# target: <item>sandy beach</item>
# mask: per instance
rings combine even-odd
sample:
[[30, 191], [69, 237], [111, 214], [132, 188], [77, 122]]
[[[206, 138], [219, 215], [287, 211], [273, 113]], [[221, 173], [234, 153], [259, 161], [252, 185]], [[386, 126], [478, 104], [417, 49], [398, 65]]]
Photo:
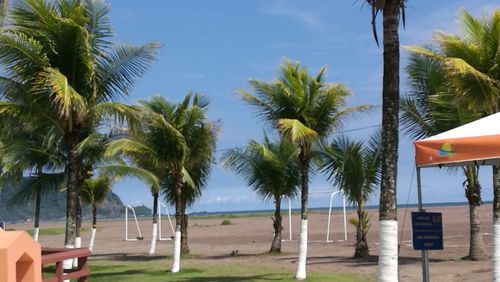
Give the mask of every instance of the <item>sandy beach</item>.
[[[262, 255], [269, 249], [272, 236], [272, 221], [268, 216], [236, 218], [229, 218], [233, 225], [221, 225], [222, 218], [198, 219], [190, 219], [189, 244], [193, 256], [183, 261], [183, 266], [215, 265], [241, 267], [245, 265], [275, 267], [293, 273], [297, 256], [298, 244], [299, 215], [292, 217], [293, 231], [293, 241], [284, 241], [282, 247], [283, 254], [274, 256]], [[309, 245], [307, 268], [308, 272], [325, 273], [361, 273], [376, 276], [378, 248], [377, 242], [378, 228], [376, 210], [370, 210], [372, 226], [368, 237], [372, 258], [365, 260], [355, 260], [351, 258], [354, 252], [354, 227], [348, 224], [348, 241], [340, 241], [343, 237], [343, 220], [340, 212], [336, 210], [333, 219], [331, 238], [334, 242], [326, 243], [327, 213], [315, 213], [310, 216], [309, 236], [311, 241]], [[432, 281], [491, 281], [491, 260], [474, 262], [460, 259], [468, 254], [468, 240], [469, 236], [468, 219], [468, 206], [430, 207], [427, 211], [443, 212], [444, 230], [444, 251], [430, 251], [430, 271]], [[100, 221], [92, 260], [107, 260], [122, 259], [127, 256], [147, 256], [151, 227], [150, 219], [139, 220], [144, 241], [128, 242], [124, 241], [124, 220]], [[421, 281], [421, 271], [420, 252], [412, 250], [411, 241], [411, 211], [416, 211], [416, 207], [407, 209], [399, 209], [400, 255], [400, 273], [401, 281]], [[482, 231], [487, 253], [491, 252], [491, 205], [482, 205], [481, 210]], [[62, 247], [64, 235], [41, 236], [41, 242], [44, 247]], [[160, 241], [157, 246], [157, 256], [166, 256], [169, 264], [172, 251], [172, 241]], [[171, 236], [171, 231], [167, 221], [164, 217], [163, 226], [163, 237]], [[288, 217], [284, 216], [283, 238], [288, 240]], [[62, 227], [63, 223], [42, 223], [42, 227]], [[84, 247], [89, 242], [90, 232], [83, 232]], [[130, 222], [130, 238], [137, 235], [132, 221]], [[17, 229], [30, 229], [28, 224], [8, 226]], [[354, 211], [348, 210], [347, 219], [354, 217]], [[230, 256], [233, 250], [238, 250], [238, 257]], [[85, 222], [84, 227], [89, 226], [89, 222]], [[406, 220], [403, 219], [406, 211]]]

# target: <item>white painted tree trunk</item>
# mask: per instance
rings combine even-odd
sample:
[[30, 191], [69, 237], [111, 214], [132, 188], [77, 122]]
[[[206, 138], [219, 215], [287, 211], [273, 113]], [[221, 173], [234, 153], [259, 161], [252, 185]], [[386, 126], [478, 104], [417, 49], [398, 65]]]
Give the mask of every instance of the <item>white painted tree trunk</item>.
[[[63, 269], [66, 270], [71, 270], [73, 267], [73, 259], [68, 259], [63, 261]], [[73, 245], [65, 245], [65, 248], [72, 249], [76, 246]], [[64, 280], [64, 282], [70, 282], [70, 280]]]
[[154, 223], [153, 226], [152, 232], [152, 236], [150, 248], [149, 253], [151, 255], [155, 253], [156, 244], [158, 231], [158, 227], [157, 223]]
[[174, 241], [174, 247], [173, 262], [171, 271], [172, 273], [176, 273], [179, 272], [180, 268], [180, 264], [181, 244], [181, 232], [182, 231], [178, 230], [175, 232]]
[[33, 233], [33, 239], [38, 242], [39, 238], [39, 228], [37, 227], [38, 228], [34, 228]]
[[94, 244], [96, 233], [96, 228], [92, 228], [91, 234], [91, 238], [89, 244], [89, 249], [92, 253]]
[[301, 228], [299, 240], [299, 255], [297, 263], [297, 271], [295, 277], [298, 280], [305, 280], [306, 278], [306, 265], [307, 255], [308, 233], [308, 220], [306, 219], [302, 219], [301, 222]]
[[[76, 237], [75, 240], [75, 248], [81, 248], [82, 246], [81, 241], [81, 237]], [[73, 267], [78, 267], [78, 260], [76, 257], [73, 261]]]
[[378, 281], [383, 282], [398, 282], [398, 225], [397, 221], [393, 220], [380, 220], [379, 235], [380, 250], [379, 253], [379, 277]]
[[494, 219], [493, 234], [493, 248], [492, 257], [493, 267], [492, 271], [493, 279], [494, 282], [500, 282], [500, 220], [498, 220]]

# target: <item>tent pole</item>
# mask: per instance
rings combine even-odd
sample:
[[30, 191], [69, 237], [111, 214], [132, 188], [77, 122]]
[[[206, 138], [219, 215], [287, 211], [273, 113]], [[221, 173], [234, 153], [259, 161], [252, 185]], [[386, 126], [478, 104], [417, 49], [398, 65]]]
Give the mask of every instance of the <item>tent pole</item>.
[[[430, 281], [429, 268], [429, 262], [428, 251], [426, 250], [421, 250], [422, 262], [422, 274], [423, 280], [424, 282], [428, 282]], [[421, 183], [421, 179], [420, 168], [418, 167], [416, 168], [417, 172], [417, 181], [418, 201], [418, 206], [419, 212], [426, 212], [423, 208], [422, 200]]]

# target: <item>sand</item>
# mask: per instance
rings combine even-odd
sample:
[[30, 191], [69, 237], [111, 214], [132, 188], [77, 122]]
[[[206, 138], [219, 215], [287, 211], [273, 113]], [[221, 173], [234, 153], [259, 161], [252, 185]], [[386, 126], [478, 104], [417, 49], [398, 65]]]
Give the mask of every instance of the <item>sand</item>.
[[[194, 257], [184, 262], [183, 266], [190, 265], [233, 265], [237, 267], [244, 265], [275, 267], [289, 271], [293, 275], [297, 256], [298, 246], [299, 216], [293, 216], [293, 241], [283, 241], [282, 248], [283, 254], [278, 256], [259, 255], [269, 251], [272, 235], [272, 219], [265, 217], [231, 218], [232, 225], [221, 225], [222, 219], [190, 219], [189, 238], [189, 246]], [[307, 266], [308, 272], [329, 273], [337, 272], [348, 273], [362, 273], [376, 275], [378, 247], [377, 243], [378, 229], [376, 210], [370, 210], [372, 217], [372, 224], [368, 237], [372, 258], [364, 260], [355, 260], [351, 258], [354, 252], [355, 229], [348, 224], [348, 241], [338, 241], [344, 238], [342, 216], [338, 210], [334, 213], [331, 238], [334, 242], [326, 243], [327, 214], [323, 213], [310, 215], [309, 239], [313, 241], [309, 245]], [[491, 260], [474, 262], [462, 260], [468, 253], [469, 230], [468, 225], [468, 206], [428, 208], [428, 211], [443, 212], [444, 236], [444, 251], [430, 251], [430, 272], [432, 281], [491, 281]], [[111, 259], [125, 256], [147, 256], [151, 231], [151, 223], [149, 219], [140, 220], [141, 229], [145, 241], [129, 242], [124, 241], [124, 220], [99, 222], [99, 228], [94, 248], [94, 255], [92, 259]], [[400, 257], [400, 273], [401, 281], [421, 281], [421, 272], [420, 251], [413, 251], [411, 244], [411, 224], [410, 213], [417, 209], [400, 209], [398, 215], [401, 238]], [[491, 250], [491, 229], [492, 209], [491, 205], [484, 205], [480, 207], [483, 237], [488, 255]], [[62, 247], [64, 235], [41, 236], [42, 245], [48, 247]], [[173, 250], [172, 241], [162, 241], [157, 244], [157, 256], [170, 256]], [[167, 237], [173, 235], [166, 219], [163, 220], [163, 236]], [[283, 224], [285, 228], [283, 232], [284, 239], [288, 239], [288, 219], [285, 215]], [[88, 244], [90, 232], [83, 232], [83, 245]], [[63, 223], [43, 223], [42, 227], [63, 226]], [[130, 237], [136, 237], [133, 223], [130, 222]], [[30, 225], [10, 225], [11, 228], [26, 229]], [[354, 211], [350, 210], [347, 215], [348, 219], [355, 216]], [[235, 257], [230, 255], [233, 250], [238, 250], [239, 256]], [[170, 257], [166, 259], [170, 266]], [[83, 226], [90, 226], [87, 221]], [[403, 219], [406, 211], [406, 220]]]

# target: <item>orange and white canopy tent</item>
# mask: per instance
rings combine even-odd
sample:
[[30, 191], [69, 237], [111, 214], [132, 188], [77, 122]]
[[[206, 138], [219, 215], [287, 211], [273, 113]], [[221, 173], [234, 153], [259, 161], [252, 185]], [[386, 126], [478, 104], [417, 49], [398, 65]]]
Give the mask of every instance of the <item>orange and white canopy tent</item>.
[[416, 141], [415, 144], [416, 167], [451, 166], [478, 165], [500, 165], [500, 113], [496, 113], [478, 120], [428, 138]]

